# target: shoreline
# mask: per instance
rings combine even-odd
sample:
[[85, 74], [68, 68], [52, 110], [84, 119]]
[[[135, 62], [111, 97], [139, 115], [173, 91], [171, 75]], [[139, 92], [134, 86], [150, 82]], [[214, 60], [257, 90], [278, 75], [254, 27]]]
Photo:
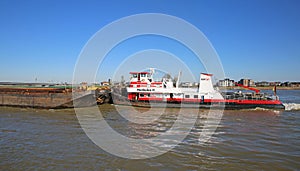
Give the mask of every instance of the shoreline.
[[[276, 86], [276, 89], [279, 90], [300, 90], [300, 87], [286, 87]], [[231, 90], [246, 89], [241, 87], [235, 86], [233, 87], [217, 87], [221, 90], [226, 90], [224, 89]], [[267, 86], [265, 87], [252, 87], [250, 88], [255, 88], [261, 90], [273, 90], [274, 86]]]

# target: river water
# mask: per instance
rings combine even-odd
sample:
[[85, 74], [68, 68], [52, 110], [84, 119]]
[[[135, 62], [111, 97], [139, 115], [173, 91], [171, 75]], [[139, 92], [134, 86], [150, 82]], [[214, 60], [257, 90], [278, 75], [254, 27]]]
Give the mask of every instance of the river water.
[[[196, 124], [192, 131], [183, 142], [169, 152], [153, 158], [133, 160], [117, 157], [101, 149], [90, 140], [81, 128], [73, 109], [66, 109], [54, 110], [0, 107], [0, 170], [90, 170], [300, 170], [300, 90], [278, 90], [278, 94], [287, 107], [285, 111], [278, 111], [258, 109], [254, 110], [226, 110], [215, 133], [207, 143], [198, 143], [198, 137], [202, 127]], [[101, 110], [104, 117], [113, 127], [118, 129], [123, 135], [143, 137], [157, 135], [171, 124], [166, 118], [172, 118], [177, 113], [176, 109], [166, 110], [168, 113], [161, 120], [158, 127], [154, 124], [137, 127], [124, 124], [124, 119], [118, 117], [113, 105], [101, 105]], [[200, 111], [199, 121], [202, 117], [208, 111]]]

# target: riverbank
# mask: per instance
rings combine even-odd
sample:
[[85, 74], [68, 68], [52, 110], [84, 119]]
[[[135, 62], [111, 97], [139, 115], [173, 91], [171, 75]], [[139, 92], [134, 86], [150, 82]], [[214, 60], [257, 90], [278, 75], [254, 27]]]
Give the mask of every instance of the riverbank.
[[[277, 86], [276, 89], [279, 90], [300, 90], [300, 87], [287, 87]], [[234, 86], [232, 87], [219, 87], [219, 89], [223, 90], [227, 89], [228, 90], [236, 90], [243, 89], [242, 87]], [[265, 87], [251, 87], [254, 88], [261, 90], [273, 90], [274, 86], [267, 86]]]

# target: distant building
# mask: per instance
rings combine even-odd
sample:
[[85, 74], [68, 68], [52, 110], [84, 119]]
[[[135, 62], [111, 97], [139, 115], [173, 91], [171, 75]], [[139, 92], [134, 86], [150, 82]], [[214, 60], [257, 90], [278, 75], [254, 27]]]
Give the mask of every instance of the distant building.
[[279, 86], [281, 85], [281, 82], [270, 82], [269, 85], [272, 86], [276, 86], [274, 85]]
[[254, 81], [251, 79], [241, 79], [238, 83], [242, 85], [252, 87], [250, 86], [255, 86]]
[[290, 85], [292, 87], [300, 87], [300, 82], [291, 82]]
[[280, 86], [289, 87], [300, 87], [300, 82], [283, 82], [285, 83], [281, 83]]
[[257, 82], [254, 84], [258, 87], [265, 87], [270, 86], [270, 83], [266, 81], [260, 81], [262, 82]]
[[290, 82], [283, 82], [285, 83], [281, 83], [280, 86], [286, 87], [290, 86]]
[[217, 84], [218, 86], [223, 87], [228, 87], [235, 86], [234, 80], [228, 79], [230, 78], [226, 78], [223, 80], [219, 80]]

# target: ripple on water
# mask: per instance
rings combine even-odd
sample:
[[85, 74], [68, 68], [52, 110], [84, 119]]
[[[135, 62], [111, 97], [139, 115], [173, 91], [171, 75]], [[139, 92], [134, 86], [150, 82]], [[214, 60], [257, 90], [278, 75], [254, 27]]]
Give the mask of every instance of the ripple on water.
[[[74, 170], [182, 170], [220, 170], [224, 169], [233, 170], [243, 168], [243, 170], [296, 170], [300, 168], [298, 163], [300, 156], [300, 150], [299, 146], [300, 142], [300, 115], [299, 111], [284, 111], [278, 114], [271, 111], [225, 111], [219, 126], [213, 136], [205, 144], [198, 141], [203, 128], [203, 122], [207, 117], [206, 113], [201, 113], [198, 121], [187, 138], [171, 151], [165, 154], [150, 159], [140, 160], [132, 160], [120, 158], [113, 156], [99, 148], [89, 140], [82, 130], [77, 120], [73, 110], [42, 110], [1, 108], [0, 113], [0, 165], [3, 170], [15, 170], [20, 168], [36, 170], [44, 169], [53, 170], [67, 169]], [[115, 116], [115, 111], [108, 106], [103, 106], [107, 108], [104, 110], [105, 119], [109, 119], [112, 125], [126, 135], [140, 135], [135, 138], [144, 137], [150, 138], [162, 133], [170, 128], [176, 118], [177, 110], [169, 110], [170, 114], [163, 117], [157, 122], [141, 126], [129, 124], [120, 118]], [[157, 142], [163, 146], [174, 143], [166, 138]], [[123, 128], [127, 130], [122, 132]]]

